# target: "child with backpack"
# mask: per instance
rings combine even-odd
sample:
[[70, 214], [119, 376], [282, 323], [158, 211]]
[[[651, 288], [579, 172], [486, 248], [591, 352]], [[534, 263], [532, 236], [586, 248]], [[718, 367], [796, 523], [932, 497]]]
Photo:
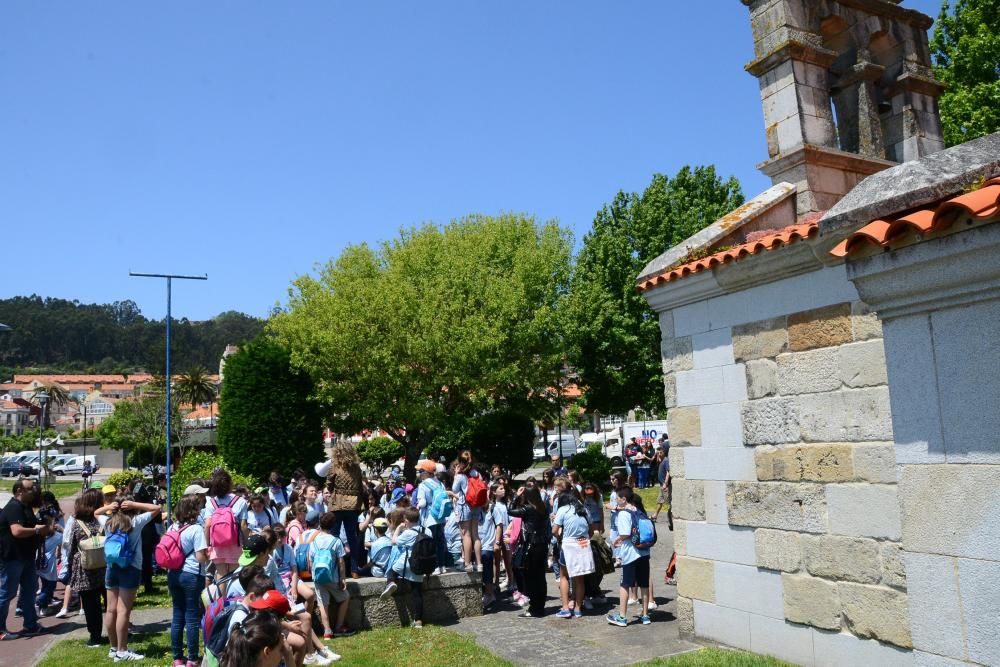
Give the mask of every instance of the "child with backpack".
[[420, 522], [428, 531], [435, 544], [438, 566], [434, 574], [444, 574], [449, 561], [444, 532], [444, 525], [448, 518], [453, 512], [453, 504], [444, 485], [435, 478], [437, 464], [427, 458], [417, 463], [418, 476], [420, 480], [417, 490], [417, 499], [416, 506], [420, 512]]
[[[174, 667], [196, 667], [199, 663], [198, 627], [202, 616], [200, 597], [205, 582], [201, 572], [201, 564], [209, 562], [203, 529], [198, 524], [200, 502], [196, 496], [183, 496], [174, 509], [175, 522], [164, 534], [157, 545], [154, 552], [157, 564], [167, 571], [167, 585], [172, 601], [172, 615], [170, 635]], [[187, 630], [187, 658], [184, 651], [183, 634]]]
[[412, 561], [412, 552], [418, 539], [423, 533], [419, 526], [420, 514], [416, 508], [411, 507], [405, 509], [403, 513], [403, 523], [396, 527], [391, 539], [393, 544], [399, 549], [399, 553], [392, 565], [387, 575], [387, 585], [380, 598], [385, 600], [392, 596], [398, 586], [397, 581], [401, 578], [409, 582], [414, 604], [413, 620], [412, 627], [419, 629], [423, 627], [423, 597], [422, 592], [424, 576], [414, 571], [415, 565]]
[[277, 667], [282, 661], [283, 634], [281, 625], [275, 614], [261, 611], [245, 617], [227, 640], [220, 665], [222, 667]]
[[278, 518], [277, 511], [270, 507], [268, 502], [262, 494], [258, 493], [251, 496], [249, 502], [249, 509], [247, 513], [247, 526], [250, 533], [259, 533], [262, 529], [278, 522]]
[[242, 551], [242, 543], [248, 535], [247, 519], [248, 503], [244, 498], [232, 492], [232, 480], [230, 475], [225, 469], [218, 469], [212, 473], [209, 495], [202, 516], [206, 540], [210, 548], [209, 555], [218, 576], [223, 577], [235, 569]]
[[451, 490], [448, 494], [453, 498], [454, 509], [462, 539], [462, 556], [466, 571], [475, 571], [482, 568], [482, 546], [477, 526], [478, 512], [473, 513], [488, 503], [488, 494], [484, 481], [475, 468], [471, 451], [463, 450], [452, 464], [452, 470], [454, 477]]
[[105, 586], [107, 593], [106, 625], [111, 645], [109, 656], [115, 662], [140, 661], [145, 657], [128, 649], [128, 626], [141, 576], [142, 561], [141, 538], [142, 529], [160, 510], [158, 505], [135, 502], [130, 496], [118, 496], [113, 502], [98, 509], [95, 515], [110, 515], [104, 529], [106, 537], [104, 544], [105, 564]]
[[641, 609], [640, 622], [645, 625], [651, 622], [648, 614], [650, 597], [650, 549], [656, 540], [655, 526], [646, 515], [641, 498], [628, 486], [619, 489], [616, 493], [618, 503], [616, 525], [618, 537], [615, 541], [622, 564], [622, 575], [619, 594], [620, 611], [611, 613], [606, 617], [609, 624], [624, 627], [628, 625], [627, 612], [629, 601], [629, 588], [638, 587], [641, 592]]
[[[334, 512], [326, 512], [320, 518], [320, 532], [311, 541], [308, 552], [309, 565], [313, 584], [319, 604], [321, 620], [324, 627], [324, 639], [350, 636], [355, 633], [347, 629], [346, 622], [349, 600], [346, 583], [346, 569], [344, 559], [346, 552], [342, 541], [333, 532], [337, 524], [337, 518]], [[333, 603], [337, 603], [335, 623], [331, 624], [329, 606]]]

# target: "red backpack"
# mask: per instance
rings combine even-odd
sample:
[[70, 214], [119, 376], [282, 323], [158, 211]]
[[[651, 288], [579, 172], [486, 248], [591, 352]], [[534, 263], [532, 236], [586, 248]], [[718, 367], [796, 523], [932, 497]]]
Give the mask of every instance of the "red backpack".
[[180, 570], [183, 566], [188, 554], [184, 553], [181, 542], [181, 537], [184, 530], [190, 526], [182, 524], [178, 529], [166, 531], [157, 544], [154, 551], [155, 560], [158, 566], [164, 569], [171, 570]]
[[486, 486], [481, 477], [477, 476], [469, 476], [468, 481], [466, 495], [466, 502], [472, 508], [477, 508], [485, 506], [488, 501], [488, 491]]

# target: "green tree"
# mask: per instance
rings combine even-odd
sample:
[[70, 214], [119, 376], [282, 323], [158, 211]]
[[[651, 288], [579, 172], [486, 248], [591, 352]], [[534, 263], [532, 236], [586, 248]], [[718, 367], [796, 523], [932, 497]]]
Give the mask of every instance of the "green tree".
[[572, 240], [555, 222], [539, 224], [529, 216], [506, 214], [495, 217], [471, 216], [440, 227], [432, 225], [401, 231], [400, 236], [374, 250], [366, 245], [352, 246], [320, 270], [319, 277], [304, 276], [294, 282], [287, 310], [271, 319], [271, 327], [292, 352], [293, 362], [313, 375], [331, 427], [344, 434], [379, 426], [406, 447], [408, 477], [421, 451], [438, 435], [463, 419], [511, 407], [532, 417], [560, 355], [558, 308], [567, 284]]
[[375, 437], [358, 443], [356, 450], [360, 459], [366, 466], [370, 474], [379, 475], [390, 465], [399, 459], [403, 454], [402, 444], [391, 438], [385, 437]]
[[35, 396], [43, 390], [48, 396], [45, 409], [44, 427], [47, 428], [51, 425], [51, 414], [54, 409], [64, 407], [72, 402], [69, 394], [63, 386], [53, 382], [41, 382]]
[[610, 414], [623, 414], [635, 405], [662, 406], [663, 398], [659, 323], [653, 312], [635, 287], [637, 277], [648, 262], [742, 204], [743, 196], [737, 179], [721, 180], [712, 166], [685, 167], [672, 178], [657, 173], [642, 194], [620, 191], [612, 202], [599, 210], [577, 258], [566, 310], [569, 361], [576, 368], [589, 410]]
[[178, 399], [183, 403], [187, 403], [194, 407], [200, 404], [213, 403], [216, 397], [216, 389], [214, 383], [209, 379], [208, 372], [202, 366], [194, 366], [184, 373], [180, 374], [174, 382], [173, 389]]
[[275, 469], [287, 477], [297, 467], [311, 470], [314, 464], [324, 458], [320, 411], [311, 396], [314, 386], [308, 375], [291, 367], [289, 351], [269, 337], [261, 337], [242, 347], [227, 360], [219, 407], [218, 444], [219, 452], [232, 470], [261, 479], [265, 479]]
[[[117, 403], [113, 415], [98, 426], [96, 433], [96, 441], [101, 448], [123, 450], [127, 453], [130, 465], [141, 466], [153, 463], [162, 464], [165, 459], [166, 433], [166, 401], [164, 395], [152, 393], [135, 400], [121, 401]], [[176, 444], [180, 439], [183, 426], [178, 402], [174, 399], [171, 416], [171, 444]]]
[[944, 0], [931, 42], [935, 76], [948, 86], [939, 101], [945, 142], [950, 147], [1000, 130], [1000, 0], [956, 0], [953, 6], [949, 0]]

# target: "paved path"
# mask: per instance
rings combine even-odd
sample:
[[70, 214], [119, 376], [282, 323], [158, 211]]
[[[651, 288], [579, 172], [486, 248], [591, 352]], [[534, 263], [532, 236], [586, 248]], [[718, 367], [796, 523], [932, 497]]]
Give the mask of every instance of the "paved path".
[[[593, 666], [622, 665], [697, 649], [697, 645], [679, 638], [675, 612], [676, 588], [663, 584], [663, 574], [673, 550], [672, 533], [668, 532], [664, 523], [658, 523], [659, 540], [652, 553], [651, 576], [658, 608], [650, 613], [652, 624], [645, 627], [637, 622], [638, 610], [629, 607], [630, 625], [625, 628], [610, 625], [604, 620], [611, 606], [598, 607], [579, 619], [560, 619], [554, 615], [560, 608], [558, 585], [552, 576], [548, 577], [548, 598], [545, 619], [524, 619], [516, 616], [522, 610], [511, 603], [485, 616], [461, 620], [453, 629], [472, 636], [478, 644], [519, 665], [549, 665], [569, 662], [576, 666]], [[617, 606], [619, 572], [605, 577], [601, 587]]]

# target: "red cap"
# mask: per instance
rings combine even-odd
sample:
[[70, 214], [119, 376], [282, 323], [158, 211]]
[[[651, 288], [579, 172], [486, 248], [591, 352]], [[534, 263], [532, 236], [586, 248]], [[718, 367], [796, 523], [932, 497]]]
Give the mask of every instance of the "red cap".
[[271, 589], [262, 596], [250, 603], [248, 607], [259, 610], [266, 610], [273, 611], [282, 616], [289, 613], [291, 608], [289, 601], [285, 596], [276, 590]]

